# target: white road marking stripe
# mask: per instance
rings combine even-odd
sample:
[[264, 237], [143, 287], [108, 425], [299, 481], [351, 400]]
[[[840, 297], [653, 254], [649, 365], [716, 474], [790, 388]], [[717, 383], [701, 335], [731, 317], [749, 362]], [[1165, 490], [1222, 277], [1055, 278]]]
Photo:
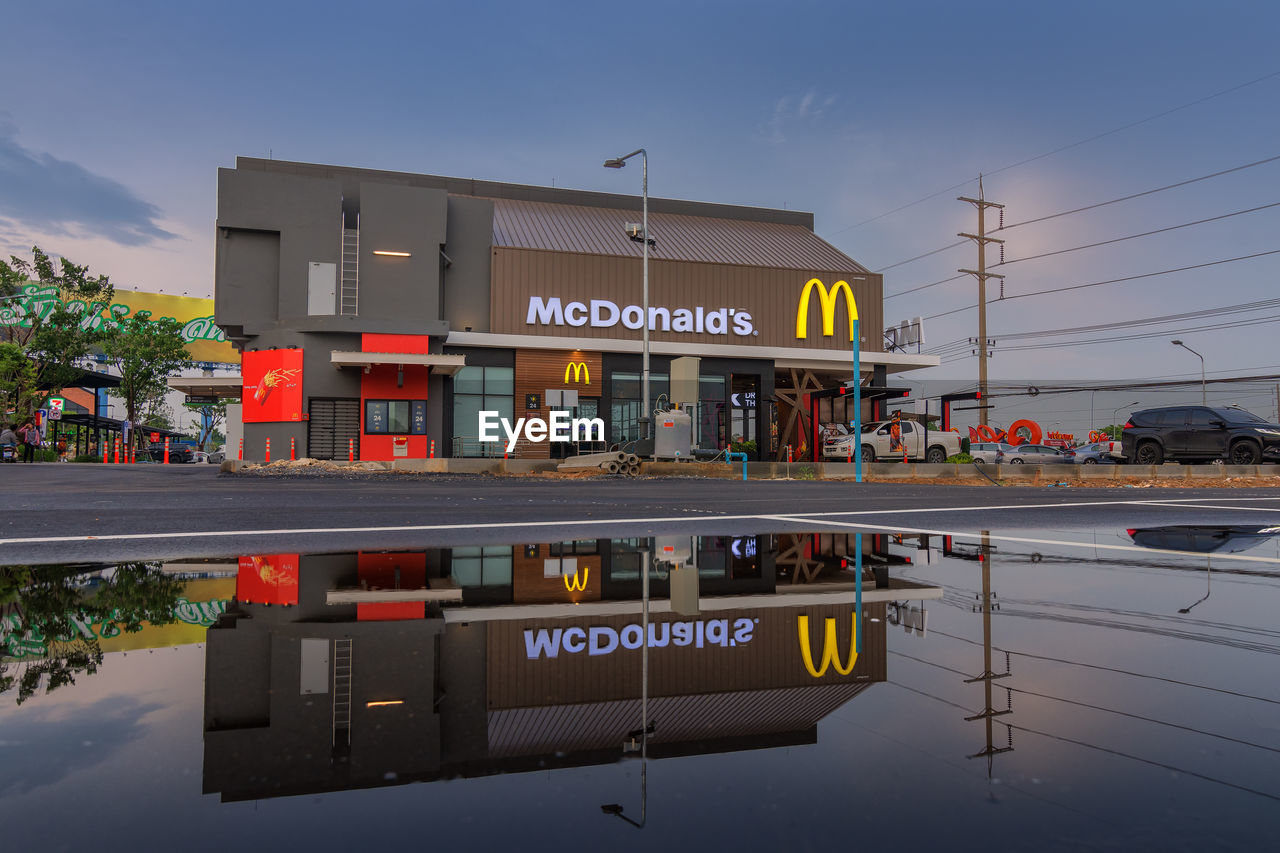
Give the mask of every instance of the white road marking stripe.
[[1280, 508], [1259, 507], [1222, 506], [1211, 504], [1195, 504], [1187, 503], [1165, 504], [1157, 502], [1147, 502], [1139, 501], [1138, 503], [1142, 503], [1150, 505], [1164, 505], [1181, 508], [1214, 509], [1236, 511], [1271, 512], [1273, 513], [1280, 512]]
[[[288, 528], [224, 531], [184, 531], [161, 533], [91, 534], [0, 539], [0, 546], [96, 541], [141, 541], [186, 538], [217, 538], [262, 536], [416, 532], [480, 529], [534, 529], [552, 527], [675, 523], [697, 521], [785, 520], [794, 519], [807, 522], [838, 517], [894, 515], [928, 513], [1070, 508], [1100, 506], [1145, 506], [1175, 504], [1192, 499], [1151, 500], [1068, 501], [1050, 503], [928, 507], [924, 508], [859, 510], [800, 513], [794, 516], [753, 514], [715, 515], [707, 514], [652, 518], [585, 519], [545, 521], [427, 525], [377, 526], [335, 528]], [[881, 530], [900, 529], [889, 525], [870, 525]], [[1208, 507], [1222, 510], [1249, 509], [1241, 507]], [[1222, 500], [1251, 500], [1246, 498]]]
[[[1133, 545], [1114, 545], [991, 534], [987, 537], [992, 540], [1024, 544], [1048, 545], [1152, 554], [1163, 554], [1182, 557], [1211, 556], [1214, 561], [1227, 560], [1280, 564], [1280, 558], [1211, 553], [1206, 554], [1168, 549], [1149, 548]], [[785, 520], [789, 523], [809, 521], [819, 525], [845, 527], [876, 531], [961, 537], [979, 537], [981, 533], [973, 530], [961, 531], [950, 531], [877, 524], [863, 524], [852, 522], [842, 522], [797, 516], [761, 516], [762, 519]]]

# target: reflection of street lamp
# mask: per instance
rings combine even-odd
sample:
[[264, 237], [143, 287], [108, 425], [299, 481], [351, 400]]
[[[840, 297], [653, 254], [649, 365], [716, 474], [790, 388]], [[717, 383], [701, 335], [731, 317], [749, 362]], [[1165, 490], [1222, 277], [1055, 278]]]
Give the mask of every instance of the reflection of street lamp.
[[1183, 343], [1181, 340], [1173, 340], [1170, 342], [1174, 345], [1179, 346], [1195, 354], [1200, 358], [1202, 367], [1202, 405], [1207, 406], [1207, 396], [1205, 380], [1205, 364], [1203, 356]]
[[616, 816], [639, 829], [643, 829], [646, 819], [647, 807], [647, 739], [654, 729], [648, 724], [647, 713], [648, 685], [649, 589], [650, 551], [646, 548], [641, 551], [642, 603], [642, 630], [641, 727], [638, 731], [628, 733], [628, 742], [623, 745], [624, 752], [634, 751], [635, 738], [639, 739], [641, 759], [641, 795], [640, 820], [637, 822], [624, 814], [622, 805], [614, 803], [600, 805], [603, 813]]
[[1196, 602], [1185, 608], [1179, 609], [1179, 614], [1188, 614], [1193, 608], [1207, 599], [1211, 593], [1211, 555], [1206, 557], [1206, 595]]
[[648, 276], [650, 235], [648, 231], [647, 152], [642, 148], [622, 157], [606, 160], [603, 165], [608, 168], [620, 169], [625, 166], [625, 161], [639, 154], [642, 160], [642, 222], [641, 226], [643, 299], [642, 304], [643, 317], [642, 328], [642, 394], [643, 404], [641, 419], [645, 439], [649, 438], [650, 405], [649, 330], [649, 293]]

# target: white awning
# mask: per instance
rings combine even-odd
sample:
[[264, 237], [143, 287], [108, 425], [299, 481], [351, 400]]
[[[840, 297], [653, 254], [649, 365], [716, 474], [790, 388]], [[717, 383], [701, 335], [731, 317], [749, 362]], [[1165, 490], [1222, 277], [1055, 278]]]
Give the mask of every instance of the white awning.
[[238, 400], [242, 398], [243, 382], [242, 375], [233, 376], [203, 377], [171, 377], [167, 379], [168, 386], [173, 390], [182, 392], [190, 396], [214, 397], [219, 399]]
[[360, 367], [364, 368], [384, 364], [429, 366], [433, 372], [451, 376], [467, 364], [464, 355], [408, 353], [331, 351], [331, 363], [339, 367]]

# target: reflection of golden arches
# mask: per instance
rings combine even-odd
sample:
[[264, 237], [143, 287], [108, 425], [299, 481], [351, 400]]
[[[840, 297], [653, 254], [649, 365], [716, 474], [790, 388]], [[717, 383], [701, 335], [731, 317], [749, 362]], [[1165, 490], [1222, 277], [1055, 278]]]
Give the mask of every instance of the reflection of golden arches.
[[585, 384], [590, 385], [590, 377], [588, 365], [584, 362], [571, 362], [566, 365], [564, 376], [564, 384], [568, 384], [571, 371], [573, 373], [575, 383], [581, 381]]
[[585, 591], [589, 578], [589, 567], [584, 567], [580, 580], [576, 571], [573, 575], [563, 574], [563, 579], [566, 589], [571, 592], [576, 591]]
[[848, 660], [843, 667], [839, 659], [836, 620], [832, 618], [825, 618], [824, 647], [821, 661], [818, 667], [814, 667], [810, 642], [808, 615], [798, 616], [798, 635], [802, 657], [806, 669], [813, 678], [819, 678], [824, 675], [829, 665], [834, 665], [836, 672], [842, 675], [852, 674], [858, 655], [856, 648], [857, 626], [858, 614], [852, 613], [852, 630]]
[[807, 323], [810, 294], [814, 286], [818, 289], [824, 336], [834, 336], [834, 314], [837, 297], [842, 292], [846, 295], [850, 341], [853, 342], [854, 322], [859, 319], [855, 298], [851, 289], [847, 282], [843, 280], [837, 281], [829, 291], [820, 279], [814, 278], [807, 282], [800, 297], [796, 321], [796, 339], [807, 339]]

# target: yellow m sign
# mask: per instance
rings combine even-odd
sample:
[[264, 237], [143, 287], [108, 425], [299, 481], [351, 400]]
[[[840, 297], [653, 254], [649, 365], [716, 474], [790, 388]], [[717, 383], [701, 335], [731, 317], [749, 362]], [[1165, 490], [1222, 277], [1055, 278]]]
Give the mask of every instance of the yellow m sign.
[[587, 586], [589, 578], [589, 567], [584, 567], [580, 579], [576, 571], [573, 575], [564, 574], [563, 577], [564, 584], [567, 590], [571, 592], [578, 591], [584, 591]]
[[829, 291], [821, 280], [813, 278], [806, 283], [799, 301], [796, 322], [796, 339], [807, 339], [807, 324], [810, 295], [813, 289], [817, 288], [820, 303], [824, 336], [833, 336], [837, 297], [843, 292], [846, 298], [846, 303], [850, 341], [853, 342], [854, 322], [859, 319], [856, 303], [852, 290], [846, 281], [838, 280]]
[[564, 384], [569, 384], [570, 380], [570, 374], [572, 373], [574, 382], [582, 382], [589, 385], [590, 381], [589, 369], [585, 362], [571, 362], [566, 365], [564, 376]]
[[842, 667], [839, 655], [835, 618], [825, 618], [824, 645], [819, 666], [815, 667], [810, 643], [809, 618], [806, 614], [799, 616], [797, 625], [800, 648], [804, 664], [809, 674], [815, 678], [820, 678], [825, 674], [829, 665], [833, 665], [839, 675], [848, 675], [852, 673], [858, 657], [856, 648], [857, 626], [857, 613], [852, 615], [852, 631], [850, 637], [850, 647], [847, 661]]

